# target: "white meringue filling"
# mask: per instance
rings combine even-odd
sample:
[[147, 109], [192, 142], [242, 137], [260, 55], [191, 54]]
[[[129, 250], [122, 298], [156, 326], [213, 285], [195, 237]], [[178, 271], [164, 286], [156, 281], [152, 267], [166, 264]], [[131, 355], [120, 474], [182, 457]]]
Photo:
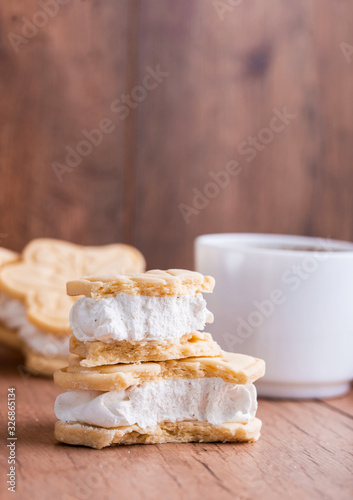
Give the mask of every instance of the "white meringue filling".
[[22, 301], [13, 298], [3, 293], [0, 293], [0, 321], [8, 328], [17, 330], [19, 336], [24, 343], [33, 350], [46, 356], [60, 356], [65, 357], [69, 356], [69, 336], [58, 336], [51, 333], [44, 332], [28, 321], [26, 314], [26, 308]]
[[131, 387], [125, 390], [106, 392], [81, 390], [64, 392], [58, 396], [55, 403], [55, 413], [57, 418], [64, 422], [75, 422], [108, 428], [136, 424], [144, 429], [162, 422], [175, 422], [188, 420], [208, 422], [215, 425], [227, 422], [249, 423], [254, 418], [257, 410], [256, 389], [253, 384], [241, 385], [226, 382], [218, 377], [198, 379], [176, 379], [164, 380]]
[[98, 301], [85, 297], [78, 300], [73, 306], [70, 313], [70, 323], [74, 336], [79, 340], [84, 342], [98, 340], [107, 343], [117, 341], [165, 340], [179, 338], [188, 333], [204, 329], [206, 323], [213, 323], [213, 315], [207, 309], [206, 301], [201, 294], [192, 295], [155, 297], [120, 293], [114, 297], [104, 298]]
[[61, 336], [43, 332], [30, 322], [27, 321], [19, 330], [19, 336], [30, 348], [39, 353], [49, 357], [61, 356], [62, 357], [68, 357], [70, 353], [69, 348], [69, 335]]
[[0, 321], [8, 328], [13, 329], [17, 329], [21, 327], [26, 320], [26, 310], [25, 306], [22, 301], [13, 298], [4, 293], [0, 293]]

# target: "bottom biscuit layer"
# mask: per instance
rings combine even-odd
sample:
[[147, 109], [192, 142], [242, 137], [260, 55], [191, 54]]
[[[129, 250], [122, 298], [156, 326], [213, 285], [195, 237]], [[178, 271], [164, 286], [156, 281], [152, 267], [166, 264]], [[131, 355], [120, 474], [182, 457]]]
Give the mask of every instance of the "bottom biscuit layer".
[[84, 343], [71, 336], [70, 341], [70, 352], [81, 357], [80, 366], [89, 367], [123, 363], [132, 363], [150, 361], [161, 361], [199, 356], [217, 356], [221, 354], [221, 350], [219, 346], [212, 338], [210, 334], [202, 332], [193, 332], [195, 333], [185, 335], [179, 339], [175, 339], [167, 341], [125, 341], [109, 343], [98, 341], [88, 342]]
[[213, 425], [206, 422], [186, 421], [173, 423], [167, 422], [161, 423], [156, 426], [143, 429], [136, 425], [118, 427], [114, 428], [103, 428], [77, 423], [72, 423], [56, 422], [55, 427], [55, 438], [60, 442], [73, 445], [82, 445], [97, 449], [101, 449], [108, 446], [119, 444], [150, 444], [173, 443], [202, 442], [252, 442], [257, 441], [260, 436], [260, 432], [262, 423], [257, 417], [249, 423], [245, 424], [229, 422], [218, 425]]
[[16, 330], [10, 329], [6, 327], [1, 323], [0, 324], [0, 342], [8, 347], [12, 348], [16, 350], [21, 351], [22, 347], [22, 342], [19, 336], [18, 335]]
[[39, 353], [28, 348], [24, 348], [25, 358], [25, 365], [27, 369], [35, 375], [52, 376], [56, 371], [61, 369], [67, 366], [69, 361], [67, 357], [63, 357], [55, 356], [51, 357], [47, 356], [47, 357]]

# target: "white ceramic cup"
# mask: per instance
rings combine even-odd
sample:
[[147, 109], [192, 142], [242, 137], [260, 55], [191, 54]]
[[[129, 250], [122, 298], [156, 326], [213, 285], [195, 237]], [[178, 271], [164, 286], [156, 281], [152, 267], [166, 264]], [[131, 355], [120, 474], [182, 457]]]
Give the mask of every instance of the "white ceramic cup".
[[298, 398], [335, 397], [348, 392], [353, 375], [353, 243], [298, 236], [262, 234], [213, 234], [198, 237], [195, 244], [196, 260], [196, 269], [203, 274], [212, 275], [216, 281], [214, 293], [205, 296], [210, 310], [214, 313], [215, 319], [213, 325], [207, 325], [207, 329], [225, 350], [243, 353], [264, 359], [266, 363], [266, 376], [256, 384], [260, 396]]

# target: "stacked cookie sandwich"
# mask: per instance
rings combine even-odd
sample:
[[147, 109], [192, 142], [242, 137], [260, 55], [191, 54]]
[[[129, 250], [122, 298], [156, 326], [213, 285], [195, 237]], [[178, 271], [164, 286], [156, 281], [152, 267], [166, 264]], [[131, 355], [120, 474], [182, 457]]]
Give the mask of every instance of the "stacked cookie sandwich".
[[26, 367], [36, 374], [50, 375], [60, 368], [67, 365], [69, 354], [69, 339], [71, 335], [70, 325], [68, 319], [70, 310], [77, 298], [66, 296], [66, 281], [87, 274], [95, 273], [113, 269], [117, 272], [143, 271], [145, 267], [144, 258], [138, 250], [127, 245], [115, 244], [99, 247], [85, 247], [54, 239], [35, 239], [27, 245], [20, 256], [11, 253], [7, 262], [0, 269], [0, 320], [8, 329], [7, 336], [0, 334], [0, 339], [5, 343], [19, 348], [24, 352]]
[[212, 292], [215, 280], [195, 272], [180, 270], [154, 270], [145, 273], [85, 278], [68, 282], [67, 291], [70, 296], [85, 295], [73, 305], [70, 315], [70, 322], [73, 334], [70, 343], [70, 350], [74, 354], [68, 367], [60, 370], [53, 377], [58, 386], [68, 390], [57, 397], [54, 410], [58, 419], [55, 429], [55, 438], [64, 443], [89, 446], [98, 449], [115, 444], [214, 441], [256, 441], [260, 434], [261, 422], [255, 416], [257, 405], [254, 381], [264, 374], [265, 362], [248, 356], [222, 352], [209, 334], [202, 332], [206, 323], [214, 321], [202, 293]]

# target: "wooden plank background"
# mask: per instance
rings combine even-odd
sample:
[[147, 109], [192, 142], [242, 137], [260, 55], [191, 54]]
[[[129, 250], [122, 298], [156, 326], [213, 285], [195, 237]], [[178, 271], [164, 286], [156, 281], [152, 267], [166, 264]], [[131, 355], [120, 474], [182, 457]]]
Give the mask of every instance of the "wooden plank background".
[[[55, 1], [59, 11], [45, 22], [38, 14], [42, 9], [36, 0], [0, 1], [0, 180], [0, 244], [18, 250], [33, 237], [57, 237], [85, 244], [103, 244], [120, 241], [135, 244], [146, 256], [149, 267], [190, 267], [193, 263], [193, 239], [204, 232], [240, 231], [302, 234], [353, 240], [353, 170], [351, 165], [353, 116], [352, 96], [353, 64], [341, 49], [342, 42], [353, 45], [352, 28], [353, 4], [352, 0], [245, 0], [236, 2], [229, 0], [117, 0], [113, 2], [68, 0], [64, 6]], [[96, 129], [102, 119], [110, 119], [115, 127], [72, 172], [65, 174], [60, 183], [52, 168], [53, 162], [65, 163], [66, 146], [76, 147], [83, 138], [82, 130]], [[214, 173], [224, 170], [229, 161], [238, 161], [242, 171], [186, 224], [179, 208], [180, 204], [193, 205], [194, 189], [203, 191]], [[247, 156], [239, 152], [242, 143], [269, 126], [275, 108], [284, 109], [297, 116], [248, 162]], [[111, 104], [123, 96], [140, 95], [134, 88], [141, 85], [150, 68], [169, 73], [155, 89], [146, 91], [125, 119], [112, 111]], [[8, 34], [22, 35], [26, 20], [43, 22], [36, 35], [26, 39], [15, 51]]]

